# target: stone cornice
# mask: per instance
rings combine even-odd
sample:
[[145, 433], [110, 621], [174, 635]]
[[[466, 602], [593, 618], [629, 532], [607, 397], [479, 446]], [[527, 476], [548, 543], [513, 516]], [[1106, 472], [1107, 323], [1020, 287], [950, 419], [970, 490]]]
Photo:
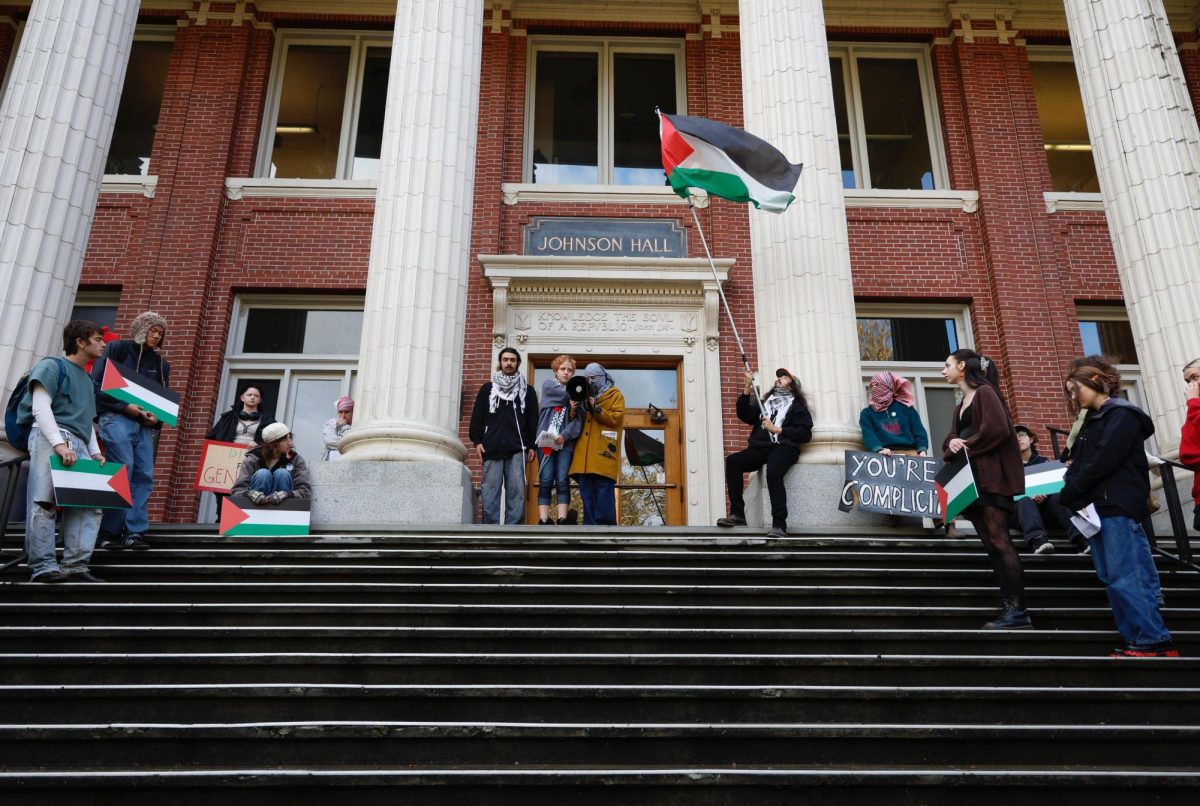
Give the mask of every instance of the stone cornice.
[[[583, 185], [542, 185], [531, 183], [504, 183], [501, 187], [503, 201], [507, 205], [527, 203], [565, 203], [687, 204], [687, 201], [676, 195], [670, 188], [663, 186]], [[708, 196], [700, 191], [693, 195], [697, 207], [703, 208], [708, 205]]]
[[189, 23], [198, 26], [206, 26], [211, 22], [228, 22], [233, 27], [239, 27], [245, 23], [255, 28], [274, 29], [273, 23], [260, 21], [256, 16], [256, 3], [249, 3], [244, 0], [237, 0], [232, 11], [212, 9], [211, 0], [201, 0], [196, 8], [186, 12]]
[[1104, 208], [1101, 194], [1095, 193], [1047, 192], [1043, 194], [1047, 212], [1051, 214], [1058, 212], [1103, 212]]
[[372, 180], [325, 180], [303, 179], [237, 178], [227, 178], [225, 182], [226, 197], [231, 200], [240, 200], [244, 198], [298, 198], [375, 199], [377, 194], [377, 183]]
[[154, 175], [144, 176], [120, 175], [114, 175], [104, 174], [99, 191], [103, 194], [118, 194], [135, 193], [148, 198], [155, 198], [158, 176]]

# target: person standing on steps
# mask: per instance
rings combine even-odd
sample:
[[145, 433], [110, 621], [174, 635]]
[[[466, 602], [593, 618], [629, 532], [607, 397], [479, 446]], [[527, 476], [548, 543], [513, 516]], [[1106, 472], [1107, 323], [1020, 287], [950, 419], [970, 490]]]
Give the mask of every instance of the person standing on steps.
[[[539, 484], [538, 493], [539, 525], [567, 525], [567, 517], [570, 505], [569, 472], [577, 440], [582, 429], [582, 416], [578, 411], [578, 402], [569, 399], [566, 385], [575, 372], [575, 361], [568, 355], [560, 355], [551, 362], [552, 377], [544, 381], [541, 390], [537, 431], [539, 439], [543, 433], [554, 436], [554, 446], [540, 447]], [[556, 491], [558, 498], [558, 517], [556, 521], [550, 518], [551, 495]]]
[[469, 427], [469, 435], [483, 464], [482, 501], [484, 524], [500, 523], [502, 495], [504, 502], [504, 524], [518, 525], [524, 520], [525, 465], [534, 460], [539, 409], [537, 395], [520, 372], [521, 356], [515, 348], [505, 347], [499, 352], [497, 368], [490, 381], [480, 388], [475, 401]]
[[1193, 519], [1193, 529], [1200, 532], [1200, 357], [1186, 365], [1183, 370], [1185, 384], [1186, 406], [1185, 422], [1182, 428], [1179, 452], [1179, 461], [1194, 471], [1192, 494], [1194, 504]]
[[584, 405], [585, 416], [570, 467], [570, 475], [578, 481], [583, 508], [583, 525], [617, 525], [615, 485], [620, 473], [622, 437], [625, 413], [625, 398], [603, 366], [595, 361], [587, 365], [581, 374], [588, 379], [590, 396]]
[[1087, 414], [1077, 437], [1060, 496], [1064, 506], [1077, 511], [1093, 504], [1101, 522], [1100, 531], [1090, 537], [1092, 560], [1100, 581], [1105, 585], [1116, 626], [1127, 645], [1112, 652], [1113, 657], [1179, 657], [1159, 610], [1160, 583], [1158, 573], [1141, 521], [1149, 515], [1150, 481], [1144, 441], [1154, 433], [1153, 422], [1144, 411], [1116, 395], [1121, 387], [1119, 372], [1102, 356], [1092, 356], [1090, 362], [1072, 370], [1065, 381]]
[[962, 390], [962, 400], [955, 409], [950, 432], [943, 442], [943, 459], [949, 462], [965, 449], [970, 462], [979, 496], [963, 513], [973, 525], [992, 563], [999, 586], [1002, 600], [996, 618], [983, 626], [988, 630], [1029, 629], [1033, 626], [1025, 605], [1023, 570], [1017, 553], [1009, 537], [1008, 526], [1010, 516], [1015, 512], [1013, 497], [1024, 492], [1024, 472], [1016, 431], [999, 391], [999, 373], [993, 361], [968, 349], [960, 349], [947, 357], [942, 372], [943, 379]]
[[801, 446], [812, 439], [813, 419], [800, 383], [790, 371], [780, 367], [776, 372], [776, 384], [759, 402], [754, 399], [754, 374], [745, 372], [745, 387], [735, 403], [738, 419], [752, 427], [746, 449], [727, 456], [725, 462], [726, 483], [730, 506], [729, 515], [716, 521], [719, 527], [746, 526], [743, 486], [745, 473], [756, 471], [765, 465], [767, 469], [767, 484], [772, 510], [772, 526], [767, 533], [768, 537], [787, 537], [788, 503], [783, 478], [799, 458]]
[[[275, 422], [274, 417], [261, 410], [262, 392], [260, 388], [252, 384], [245, 387], [238, 399], [217, 421], [207, 434], [206, 439], [239, 444], [249, 450], [261, 443], [261, 433], [264, 428]], [[224, 499], [228, 496], [217, 492], [216, 497], [217, 521], [219, 522]]]

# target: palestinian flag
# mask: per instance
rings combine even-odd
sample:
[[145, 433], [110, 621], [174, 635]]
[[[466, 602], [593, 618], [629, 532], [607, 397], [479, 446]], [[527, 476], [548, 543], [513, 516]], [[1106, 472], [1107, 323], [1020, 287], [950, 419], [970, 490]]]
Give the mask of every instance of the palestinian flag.
[[970, 464], [965, 451], [960, 451], [951, 462], [945, 464], [935, 477], [935, 483], [941, 506], [944, 522], [949, 523], [960, 515], [962, 511], [979, 497]]
[[87, 459], [78, 459], [69, 468], [64, 466], [59, 456], [55, 454], [50, 457], [52, 480], [57, 505], [65, 507], [109, 508], [117, 509], [132, 507], [132, 498], [126, 465], [107, 461], [102, 467], [98, 461]]
[[665, 453], [665, 444], [639, 429], [627, 428], [624, 433], [624, 443], [626, 458], [631, 466], [642, 467], [664, 463]]
[[798, 181], [803, 165], [789, 163], [781, 152], [766, 142], [739, 129], [703, 118], [659, 113], [663, 165], [670, 184], [677, 194], [687, 199], [690, 188], [702, 188], [710, 194], [736, 202], [750, 202], [760, 209], [778, 213], [783, 212], [794, 199], [792, 192]]
[[281, 504], [257, 506], [243, 495], [228, 497], [222, 504], [219, 532], [222, 536], [239, 537], [265, 536], [269, 537], [304, 536], [309, 534], [310, 518], [310, 501], [290, 497]]
[[1018, 499], [1038, 495], [1048, 495], [1059, 492], [1063, 488], [1066, 466], [1060, 462], [1054, 461], [1025, 467], [1025, 493], [1014, 497]]
[[177, 427], [180, 395], [156, 383], [127, 367], [112, 361], [106, 361], [101, 387], [101, 391], [125, 403], [137, 405], [153, 413], [165, 425]]

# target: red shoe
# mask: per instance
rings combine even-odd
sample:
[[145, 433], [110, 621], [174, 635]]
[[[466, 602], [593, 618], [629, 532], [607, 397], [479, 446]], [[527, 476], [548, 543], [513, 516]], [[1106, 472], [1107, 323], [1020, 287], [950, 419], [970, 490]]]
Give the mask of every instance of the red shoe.
[[1181, 657], [1181, 653], [1176, 649], [1168, 645], [1156, 647], [1127, 647], [1115, 650], [1111, 653], [1109, 657], [1118, 658], [1176, 658]]

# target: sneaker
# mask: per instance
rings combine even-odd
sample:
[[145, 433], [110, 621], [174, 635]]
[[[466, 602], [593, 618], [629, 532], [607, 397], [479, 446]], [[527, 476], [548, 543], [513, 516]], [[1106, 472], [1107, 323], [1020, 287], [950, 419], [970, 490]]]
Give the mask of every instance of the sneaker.
[[1159, 657], [1170, 658], [1176, 658], [1181, 657], [1180, 651], [1169, 644], [1146, 647], [1139, 647], [1129, 646], [1115, 650], [1108, 656], [1114, 658], [1155, 658]]
[[120, 537], [109, 534], [105, 534], [99, 536], [99, 543], [98, 547], [103, 550], [117, 551], [125, 548], [124, 542]]
[[144, 534], [127, 534], [124, 540], [123, 547], [127, 549], [136, 550], [146, 550], [150, 548], [150, 544], [144, 540]]
[[35, 583], [50, 584], [57, 584], [69, 581], [69, 575], [57, 570], [42, 573], [32, 577], [30, 581]]
[[786, 538], [788, 534], [785, 528], [779, 527], [773, 527], [765, 534], [769, 538]]
[[1054, 545], [1051, 542], [1047, 541], [1037, 545], [1033, 552], [1036, 555], [1052, 555], [1055, 551]]
[[729, 528], [747, 525], [745, 517], [735, 513], [731, 513], [727, 516], [716, 520], [716, 526], [724, 528]]
[[1085, 556], [1090, 555], [1091, 551], [1090, 543], [1085, 543], [1078, 549], [1078, 553]]

